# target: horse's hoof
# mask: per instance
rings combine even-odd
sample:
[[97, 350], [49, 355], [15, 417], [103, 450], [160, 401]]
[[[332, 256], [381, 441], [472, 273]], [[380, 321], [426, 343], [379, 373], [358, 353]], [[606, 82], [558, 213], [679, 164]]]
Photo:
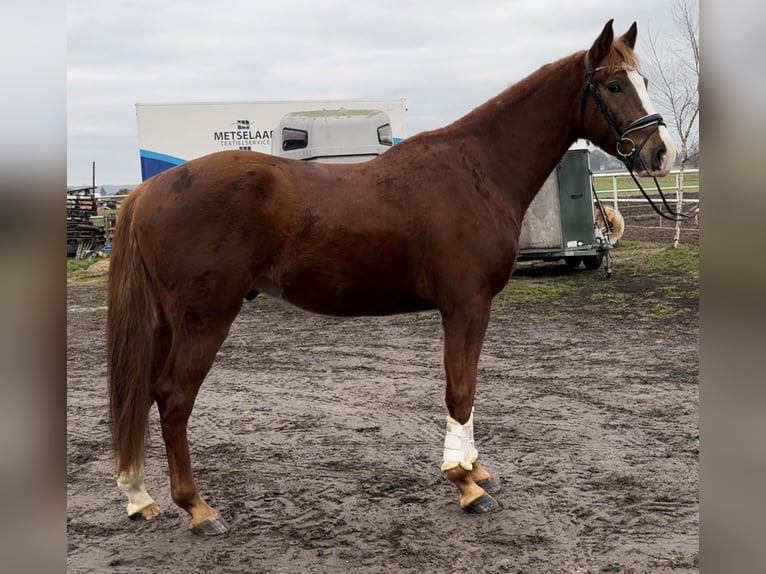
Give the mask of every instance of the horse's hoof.
[[219, 515], [199, 523], [195, 526], [191, 527], [191, 531], [195, 534], [203, 536], [217, 536], [226, 533], [229, 529], [229, 527], [225, 520]]
[[487, 514], [499, 510], [500, 506], [498, 502], [493, 497], [488, 494], [483, 494], [465, 506], [462, 507], [462, 510], [470, 514]]
[[483, 489], [484, 489], [487, 494], [494, 495], [498, 493], [502, 490], [502, 485], [499, 480], [491, 476], [490, 478], [476, 482], [477, 485]]
[[132, 520], [143, 520], [147, 521], [151, 520], [160, 514], [160, 508], [156, 503], [152, 502], [152, 503], [140, 510], [128, 516]]

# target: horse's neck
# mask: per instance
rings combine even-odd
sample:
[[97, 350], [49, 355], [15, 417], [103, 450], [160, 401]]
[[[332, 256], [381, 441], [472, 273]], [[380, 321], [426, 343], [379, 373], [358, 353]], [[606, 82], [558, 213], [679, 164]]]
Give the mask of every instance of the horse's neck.
[[578, 134], [580, 104], [584, 86], [582, 54], [576, 54], [543, 67], [474, 110], [447, 128], [455, 130], [463, 141], [472, 141], [478, 147], [479, 160], [485, 171], [502, 189], [503, 194], [527, 207]]

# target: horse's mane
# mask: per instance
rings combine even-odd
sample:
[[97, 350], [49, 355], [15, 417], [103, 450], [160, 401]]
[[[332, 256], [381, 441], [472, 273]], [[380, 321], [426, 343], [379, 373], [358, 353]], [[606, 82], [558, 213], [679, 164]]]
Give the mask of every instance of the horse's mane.
[[500, 106], [512, 108], [519, 102], [535, 94], [538, 88], [538, 83], [541, 77], [556, 77], [555, 72], [562, 70], [565, 66], [574, 64], [575, 60], [571, 54], [554, 62], [545, 64], [527, 76], [507, 87], [501, 92], [478, 106], [462, 117], [457, 119], [452, 125], [464, 125], [469, 124], [483, 117], [485, 113], [493, 111]]

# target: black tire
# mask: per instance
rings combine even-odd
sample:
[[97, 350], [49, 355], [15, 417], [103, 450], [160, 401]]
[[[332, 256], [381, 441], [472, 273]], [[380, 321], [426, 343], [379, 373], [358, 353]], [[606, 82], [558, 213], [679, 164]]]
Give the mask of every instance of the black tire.
[[77, 253], [78, 249], [79, 243], [76, 239], [67, 239], [67, 257], [75, 257]]
[[581, 257], [565, 257], [564, 260], [568, 268], [573, 269], [577, 268], [583, 260], [583, 258]]
[[592, 256], [586, 256], [582, 258], [584, 264], [587, 269], [592, 270], [598, 269], [602, 264], [604, 256], [603, 254], [599, 254]]

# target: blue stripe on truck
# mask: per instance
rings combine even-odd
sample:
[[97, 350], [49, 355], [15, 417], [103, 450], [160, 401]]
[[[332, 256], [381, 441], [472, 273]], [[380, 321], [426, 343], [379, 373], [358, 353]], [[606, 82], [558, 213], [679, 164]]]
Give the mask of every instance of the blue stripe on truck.
[[140, 149], [140, 159], [142, 180], [145, 180], [165, 170], [180, 164], [185, 163], [186, 160], [172, 156], [144, 149]]

